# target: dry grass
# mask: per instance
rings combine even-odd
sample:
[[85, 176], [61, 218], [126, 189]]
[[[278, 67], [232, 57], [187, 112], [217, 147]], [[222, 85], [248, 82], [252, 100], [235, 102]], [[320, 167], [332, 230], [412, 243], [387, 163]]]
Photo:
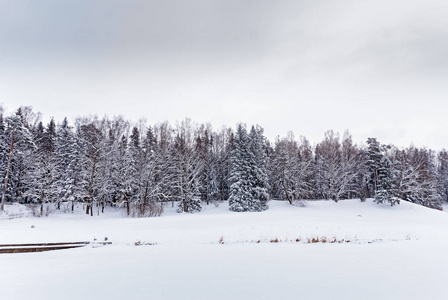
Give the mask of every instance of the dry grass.
[[137, 242], [134, 243], [135, 246], [148, 246], [157, 245], [157, 243], [137, 241]]
[[[253, 243], [258, 243], [256, 244], [265, 243], [291, 243], [314, 244], [320, 243], [327, 244], [336, 244], [349, 243], [352, 241], [349, 239], [339, 239], [335, 237], [329, 238], [325, 236], [316, 236], [312, 237], [304, 238], [300, 237], [293, 239], [280, 239], [277, 237], [269, 239], [263, 240], [258, 239], [252, 240], [241, 240], [233, 242], [230, 242], [230, 244]], [[219, 244], [224, 244], [224, 239], [222, 236], [219, 240]], [[372, 240], [368, 243], [373, 242]]]

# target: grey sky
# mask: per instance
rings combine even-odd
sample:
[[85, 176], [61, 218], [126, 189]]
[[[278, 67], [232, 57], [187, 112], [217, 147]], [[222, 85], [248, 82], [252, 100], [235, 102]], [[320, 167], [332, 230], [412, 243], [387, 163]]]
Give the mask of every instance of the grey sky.
[[342, 131], [349, 129], [358, 143], [373, 135], [383, 142], [406, 146], [413, 142], [417, 145], [437, 148], [448, 147], [448, 126], [446, 121], [448, 86], [448, 1], [437, 0], [289, 1], [220, 1], [214, 0], [192, 1], [126, 1], [0, 0], [0, 102], [10, 111], [21, 105], [30, 105], [48, 117], [53, 116], [57, 119], [92, 114], [122, 115], [134, 121], [144, 116], [150, 124], [165, 120], [173, 122], [189, 117], [198, 122], [211, 122], [215, 128], [224, 124], [232, 126], [239, 121], [263, 125], [270, 140], [291, 130], [298, 136], [303, 134], [313, 142], [319, 141], [327, 129]]

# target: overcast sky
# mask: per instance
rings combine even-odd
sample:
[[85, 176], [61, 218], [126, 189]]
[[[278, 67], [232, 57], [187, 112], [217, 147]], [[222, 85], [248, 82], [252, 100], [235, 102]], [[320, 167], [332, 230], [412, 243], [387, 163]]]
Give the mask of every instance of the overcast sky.
[[271, 140], [292, 130], [296, 136], [304, 135], [314, 143], [320, 141], [328, 128], [342, 132], [348, 128], [357, 142], [365, 141], [369, 137], [377, 137], [381, 142], [407, 146], [412, 144], [440, 149], [448, 145], [448, 0], [337, 0], [254, 1], [210, 0], [193, 1], [65, 0], [0, 0], [0, 102], [10, 113], [21, 105], [29, 105], [44, 115], [44, 121], [53, 115], [59, 122], [65, 115], [71, 120], [80, 115], [121, 115], [135, 121], [144, 116], [150, 124], [166, 120], [173, 122], [189, 117], [197, 122], [211, 122], [215, 128], [240, 122], [262, 125]]

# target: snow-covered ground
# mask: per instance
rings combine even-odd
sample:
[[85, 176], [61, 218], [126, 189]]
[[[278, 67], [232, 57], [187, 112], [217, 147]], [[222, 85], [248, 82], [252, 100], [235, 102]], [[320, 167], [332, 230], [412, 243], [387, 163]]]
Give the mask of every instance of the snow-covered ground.
[[[345, 200], [338, 203], [327, 201], [308, 201], [305, 207], [291, 207], [286, 201], [269, 201], [269, 211], [258, 213], [232, 213], [225, 202], [218, 207], [211, 205], [199, 214], [178, 214], [168, 206], [162, 218], [124, 218], [120, 211], [92, 217], [80, 213], [70, 214], [57, 213], [45, 218], [26, 217], [0, 219], [0, 244], [43, 242], [63, 242], [103, 240], [106, 236], [113, 245], [96, 248], [89, 246], [83, 248], [37, 253], [0, 255], [0, 299], [161, 299], [425, 299], [448, 299], [445, 282], [448, 277], [448, 214], [404, 202], [398, 206], [378, 205], [369, 200], [363, 204], [358, 200]], [[325, 239], [327, 243], [307, 243], [312, 240]], [[344, 243], [328, 243], [336, 240]]]

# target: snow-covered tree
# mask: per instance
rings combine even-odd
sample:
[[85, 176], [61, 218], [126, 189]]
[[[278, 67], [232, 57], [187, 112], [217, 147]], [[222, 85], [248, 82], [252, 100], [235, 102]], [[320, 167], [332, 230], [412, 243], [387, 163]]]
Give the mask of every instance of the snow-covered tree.
[[349, 197], [350, 193], [354, 193], [354, 185], [357, 173], [356, 172], [356, 150], [351, 143], [351, 138], [349, 135], [344, 138], [344, 143], [342, 146], [339, 140], [339, 135], [334, 133], [333, 131], [326, 132], [324, 140], [316, 146], [316, 185], [318, 193], [325, 199], [331, 199], [337, 202], [338, 200]]
[[142, 144], [142, 149], [139, 173], [139, 193], [137, 204], [139, 209], [138, 212], [138, 216], [158, 216], [162, 213], [163, 209], [161, 201], [165, 197], [161, 188], [161, 181], [157, 171], [159, 166], [156, 154], [158, 150], [157, 140], [152, 128], [148, 126], [145, 138]]
[[250, 203], [254, 201], [252, 190], [253, 180], [251, 176], [251, 162], [253, 159], [249, 150], [249, 139], [245, 125], [239, 124], [235, 133], [234, 144], [234, 149], [232, 155], [232, 169], [230, 175], [231, 184], [230, 188], [229, 205], [230, 210], [240, 212], [249, 211], [251, 206]]
[[381, 203], [388, 202], [393, 206], [400, 203], [400, 200], [394, 195], [393, 188], [393, 180], [391, 166], [391, 161], [384, 153], [386, 147], [381, 145], [375, 138], [369, 138], [367, 141], [369, 158], [367, 162], [368, 167], [371, 174], [371, 184], [372, 182], [375, 198], [375, 203]]
[[134, 127], [131, 134], [129, 146], [130, 168], [129, 170], [130, 174], [129, 178], [130, 198], [133, 210], [132, 214], [140, 217], [151, 216], [158, 216], [163, 211], [162, 206], [159, 200], [163, 198], [159, 183], [157, 179], [156, 171], [157, 167], [155, 159], [155, 153], [157, 150], [157, 142], [151, 127], [147, 129], [145, 138], [141, 141], [140, 132], [137, 127]]
[[41, 121], [38, 126], [35, 137], [37, 148], [34, 154], [34, 162], [26, 179], [26, 187], [25, 196], [27, 197], [33, 202], [40, 204], [40, 216], [44, 215], [44, 207], [46, 203], [51, 203], [53, 204], [59, 201], [58, 188], [58, 158], [55, 152], [56, 140], [56, 126], [53, 118], [44, 130]]
[[215, 133], [213, 141], [215, 146], [213, 146], [216, 157], [215, 158], [216, 183], [218, 184], [218, 195], [215, 196], [221, 201], [229, 199], [230, 189], [230, 174], [232, 167], [232, 152], [234, 148], [234, 135], [231, 128], [222, 128], [219, 132]]
[[350, 199], [354, 197], [359, 197], [363, 200], [363, 189], [365, 190], [367, 187], [367, 178], [360, 182], [362, 172], [368, 173], [367, 170], [362, 152], [357, 146], [353, 144], [352, 137], [349, 131], [345, 131], [342, 140], [341, 144], [342, 154], [341, 165], [342, 176], [344, 177], [343, 182], [344, 189], [346, 190], [342, 197]]
[[150, 132], [153, 136], [150, 141], [152, 143], [150, 147], [151, 151], [151, 161], [153, 188], [149, 189], [153, 195], [149, 197], [158, 201], [163, 202], [171, 201], [172, 205], [178, 200], [177, 187], [178, 178], [177, 173], [177, 168], [173, 163], [174, 159], [173, 158], [175, 154], [173, 147], [173, 133], [174, 131], [167, 121], [155, 126], [153, 131]]
[[270, 172], [271, 184], [274, 196], [278, 198], [287, 199], [292, 205], [295, 200], [304, 199], [312, 195], [312, 183], [310, 179], [312, 175], [312, 158], [306, 146], [307, 141], [302, 141], [301, 150], [292, 132], [290, 132], [286, 138], [281, 139], [277, 139], [274, 151], [272, 155], [269, 168]]
[[292, 134], [282, 139], [277, 139], [274, 148], [263, 135], [263, 128], [254, 125], [249, 132], [243, 124], [238, 125], [236, 132], [226, 126], [215, 132], [209, 124], [195, 125], [189, 119], [181, 123], [174, 129], [167, 121], [148, 128], [142, 121], [132, 128], [131, 123], [120, 117], [113, 118], [81, 117], [76, 120], [74, 132], [66, 119], [56, 127], [54, 118], [45, 127], [40, 120], [40, 114], [33, 112], [30, 107], [21, 107], [11, 116], [3, 118], [3, 111], [0, 106], [0, 168], [2, 196], [1, 207], [6, 202], [39, 203], [42, 211], [47, 202], [59, 207], [61, 203], [72, 203], [72, 210], [76, 201], [84, 203], [87, 213], [93, 214], [92, 207], [97, 204], [98, 214], [108, 203], [126, 208], [129, 216], [159, 216], [165, 202], [179, 202], [179, 211], [194, 212], [201, 210], [203, 202], [207, 204], [228, 199], [231, 211], [260, 211], [266, 209], [269, 197], [287, 199], [291, 204], [294, 200], [315, 198], [339, 200], [357, 196], [363, 199], [374, 196], [377, 203], [387, 202], [394, 206], [401, 199], [434, 208], [440, 208], [441, 201], [448, 201], [448, 153], [444, 150], [436, 154], [431, 150], [411, 147], [400, 150], [392, 146], [382, 146], [374, 139], [369, 139], [366, 146], [355, 146], [348, 131], [341, 140], [333, 131], [326, 132], [324, 140], [312, 148], [304, 137], [297, 142]]
[[212, 133], [211, 126], [208, 124], [206, 128], [203, 124], [198, 130], [195, 146], [195, 151], [198, 153], [200, 161], [203, 166], [199, 181], [200, 185], [199, 189], [202, 200], [209, 206], [210, 201], [219, 199], [221, 195], [219, 189], [220, 186], [217, 159], [218, 157], [216, 152], [214, 140], [214, 136]]
[[252, 172], [252, 176], [254, 181], [253, 188], [253, 195], [254, 201], [250, 210], [255, 211], [262, 211], [268, 209], [267, 202], [269, 199], [269, 182], [267, 174], [267, 166], [268, 160], [266, 152], [267, 147], [265, 139], [263, 135], [263, 129], [259, 126], [252, 126], [249, 136], [249, 151], [253, 154]]
[[194, 143], [195, 139], [193, 125], [189, 119], [187, 119], [178, 126], [173, 148], [173, 159], [171, 167], [174, 175], [176, 191], [179, 202], [178, 212], [199, 212], [202, 210], [202, 206], [199, 189], [199, 185], [200, 175], [204, 166], [202, 161], [200, 159], [199, 153], [196, 152]]
[[356, 174], [357, 174], [355, 179], [354, 186], [355, 193], [360, 199], [363, 202], [368, 198], [373, 196], [373, 192], [371, 189], [371, 176], [367, 162], [369, 159], [369, 155], [368, 151], [366, 147], [359, 148], [356, 157], [357, 162], [356, 167]]
[[441, 197], [439, 193], [439, 187], [437, 179], [437, 171], [435, 163], [436, 158], [434, 153], [425, 149], [419, 149], [412, 147], [405, 150], [394, 149], [393, 165], [394, 183], [394, 191], [397, 197], [401, 199], [431, 208], [441, 209]]
[[58, 174], [57, 176], [58, 194], [58, 203], [65, 202], [71, 202], [72, 213], [74, 209], [74, 204], [79, 197], [80, 188], [79, 185], [79, 170], [80, 166], [79, 159], [79, 149], [72, 129], [69, 125], [66, 117], [57, 130], [55, 146], [55, 151], [58, 162], [57, 170]]
[[4, 171], [3, 192], [0, 206], [0, 210], [3, 211], [4, 207], [4, 202], [7, 200], [12, 201], [21, 199], [25, 189], [24, 180], [31, 167], [32, 163], [33, 154], [36, 148], [30, 129], [32, 126], [31, 121], [38, 119], [29, 107], [20, 107], [15, 114], [5, 119], [6, 127], [3, 132], [3, 140], [9, 149], [6, 156], [2, 159], [6, 168]]
[[[236, 131], [234, 141], [234, 149], [232, 155], [232, 170], [230, 176], [231, 184], [230, 189], [229, 206], [230, 210], [239, 212], [248, 211], [262, 211], [268, 208], [266, 202], [268, 199], [267, 187], [268, 189], [267, 176], [264, 168], [265, 160], [263, 152], [262, 154], [262, 132], [259, 128], [258, 131], [254, 128], [254, 132], [250, 136], [247, 132], [245, 125], [239, 124]], [[250, 141], [252, 136], [255, 141]]]
[[101, 170], [101, 165], [100, 161], [103, 157], [102, 146], [101, 148], [103, 138], [102, 133], [95, 122], [90, 121], [79, 125], [77, 129], [77, 134], [80, 152], [80, 181], [78, 184], [82, 187], [80, 191], [80, 198], [86, 202], [86, 214], [93, 216], [93, 206], [98, 200], [99, 193], [98, 192], [102, 185]]
[[448, 202], [448, 152], [444, 149], [438, 153], [437, 160], [437, 174], [439, 189], [439, 194], [444, 202]]
[[0, 206], [0, 212], [4, 210], [4, 203], [7, 191], [10, 195], [10, 189], [8, 192], [8, 186], [7, 186], [9, 179], [9, 175], [13, 149], [9, 149], [14, 146], [14, 140], [11, 141], [11, 146], [7, 136], [3, 116], [3, 110], [0, 105], [0, 177], [0, 184], [2, 195]]

